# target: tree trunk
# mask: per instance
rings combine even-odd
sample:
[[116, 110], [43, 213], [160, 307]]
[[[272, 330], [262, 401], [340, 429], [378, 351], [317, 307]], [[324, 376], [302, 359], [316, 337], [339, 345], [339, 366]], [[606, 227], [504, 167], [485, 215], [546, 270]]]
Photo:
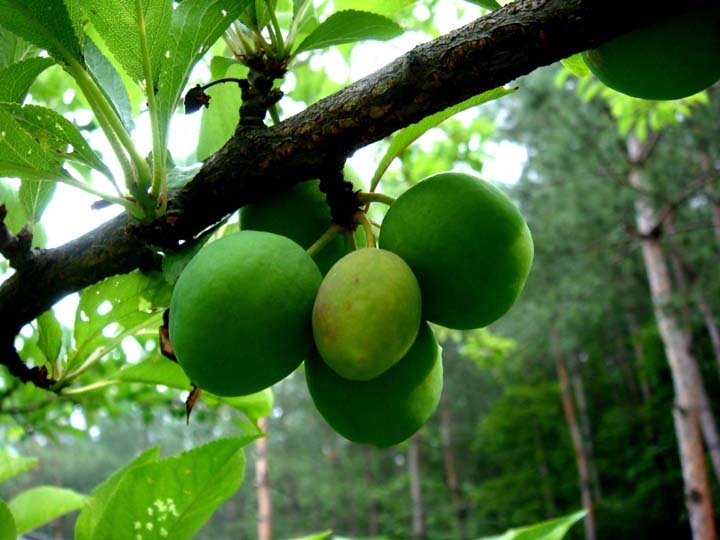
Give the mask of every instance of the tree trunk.
[[680, 454], [685, 491], [685, 499], [694, 540], [717, 540], [708, 478], [700, 432], [701, 401], [698, 396], [698, 391], [702, 384], [697, 363], [688, 350], [684, 334], [677, 319], [670, 311], [672, 295], [669, 273], [657, 232], [657, 213], [649, 199], [641, 194], [649, 188], [642, 165], [648, 149], [633, 136], [629, 136], [627, 143], [628, 155], [632, 164], [628, 182], [638, 190], [635, 203], [637, 229], [642, 236], [642, 252], [651, 292], [653, 306], [672, 376], [675, 393], [675, 400], [673, 416]]
[[594, 446], [592, 440], [592, 433], [585, 391], [580, 371], [579, 360], [577, 354], [573, 354], [571, 362], [570, 378], [577, 407], [582, 438], [587, 458], [587, 462], [590, 482], [593, 498], [596, 503], [602, 499], [600, 483], [594, 453]]
[[593, 540], [597, 539], [595, 511], [591, 488], [591, 483], [586, 450], [574, 408], [569, 380], [559, 343], [553, 338], [553, 344], [555, 351], [556, 367], [561, 393], [561, 398], [567, 424], [569, 428], [575, 455], [579, 478], [581, 495], [583, 506], [587, 513], [584, 520], [585, 526], [585, 540]]
[[[716, 480], [720, 480], [720, 436], [714, 414], [712, 410], [702, 377], [702, 373], [698, 365], [697, 370], [700, 380], [700, 388], [698, 388], [698, 395], [701, 404], [700, 417], [702, 434], [709, 452]], [[670, 255], [673, 269], [683, 297], [686, 345], [688, 352], [692, 350], [689, 307], [691, 302], [691, 292], [687, 275], [694, 275], [693, 268], [689, 268], [679, 250], [671, 250]], [[703, 313], [706, 327], [712, 339], [713, 333], [718, 334], [711, 308], [700, 294], [696, 295], [698, 305]], [[668, 213], [665, 223], [669, 234], [673, 234], [675, 230], [672, 213]], [[720, 357], [715, 358], [720, 366]], [[691, 359], [697, 363], [693, 355]]]
[[[267, 437], [262, 437], [256, 441], [256, 481], [258, 504], [258, 513], [257, 517], [258, 527], [258, 540], [271, 540], [272, 536], [271, 530], [271, 502], [269, 488], [268, 459], [267, 450]], [[267, 417], [258, 420], [258, 427], [267, 434]]]
[[413, 540], [425, 540], [424, 510], [422, 496], [421, 482], [419, 432], [409, 440], [408, 457], [408, 465], [412, 506], [412, 536]]
[[460, 490], [456, 471], [454, 454], [452, 444], [452, 418], [450, 409], [447, 402], [447, 397], [444, 389], [441, 394], [440, 407], [441, 432], [442, 438], [444, 464], [447, 484], [451, 497], [451, 503], [455, 524], [455, 529], [457, 533], [457, 538], [462, 540], [465, 538], [464, 527], [464, 513]]

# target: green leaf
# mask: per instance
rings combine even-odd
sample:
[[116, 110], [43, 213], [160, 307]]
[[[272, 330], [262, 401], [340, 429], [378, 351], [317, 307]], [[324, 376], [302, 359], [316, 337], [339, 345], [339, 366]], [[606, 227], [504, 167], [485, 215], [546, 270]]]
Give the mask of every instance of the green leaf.
[[[222, 147], [233, 134], [239, 120], [239, 109], [241, 102], [241, 93], [239, 87], [233, 84], [220, 84], [208, 90], [211, 100], [209, 108], [202, 110], [202, 114], [196, 156], [198, 160], [205, 160]], [[210, 64], [211, 74], [211, 79], [215, 80], [225, 77], [245, 78], [248, 71], [246, 67], [222, 57], [213, 57]]]
[[27, 218], [27, 222], [32, 226], [38, 223], [42, 214], [52, 198], [55, 191], [56, 183], [52, 182], [38, 182], [30, 180], [22, 180], [19, 192], [19, 198], [25, 212]]
[[259, 419], [269, 415], [272, 410], [274, 400], [272, 390], [268, 388], [259, 392], [245, 396], [231, 397], [219, 397], [207, 393], [203, 393], [203, 399], [209, 403], [221, 402], [232, 407], [246, 415], [253, 423], [257, 423]]
[[63, 0], [0, 0], [0, 25], [40, 48], [47, 50], [49, 54], [59, 62], [64, 63], [74, 60], [82, 63], [81, 44], [66, 6]]
[[409, 6], [415, 4], [415, 0], [334, 0], [334, 8], [336, 12], [348, 10], [358, 10], [385, 15], [392, 15]]
[[51, 486], [39, 486], [24, 491], [10, 501], [8, 505], [14, 516], [18, 534], [23, 534], [33, 530], [65, 514], [81, 509], [87, 501], [87, 497], [72, 490]]
[[438, 125], [449, 118], [460, 112], [470, 108], [505, 96], [512, 93], [516, 90], [500, 87], [477, 95], [460, 103], [438, 112], [404, 128], [396, 133], [381, 160], [371, 181], [371, 188], [374, 188], [393, 160], [397, 157], [413, 142], [430, 129]]
[[78, 517], [75, 529], [75, 540], [99, 540], [94, 534], [95, 530], [107, 507], [123, 478], [132, 470], [147, 464], [157, 462], [159, 455], [159, 448], [155, 447], [146, 450], [124, 467], [114, 472], [108, 479], [93, 490], [90, 498]]
[[572, 514], [533, 525], [515, 529], [511, 529], [502, 535], [489, 537], [485, 537], [478, 540], [562, 540], [565, 536], [571, 527], [585, 516], [587, 511], [583, 510]]
[[124, 338], [152, 325], [159, 326], [162, 310], [169, 304], [170, 288], [160, 273], [142, 273], [137, 271], [133, 273], [111, 277], [81, 291], [75, 319], [74, 334], [76, 350], [68, 361], [68, 370], [74, 369], [82, 363], [97, 360], [117, 347]]
[[24, 179], [40, 181], [54, 181], [67, 176], [53, 153], [43, 148], [41, 144], [17, 121], [15, 117], [0, 107], [0, 177], [18, 177]]
[[0, 452], [0, 484], [11, 478], [28, 471], [34, 467], [37, 463], [37, 459], [13, 455], [4, 450]]
[[126, 129], [131, 133], [134, 128], [132, 105], [128, 92], [120, 74], [110, 60], [105, 56], [92, 39], [88, 38], [85, 43], [84, 52], [85, 59], [90, 72], [102, 90], [109, 99]]
[[332, 535], [332, 530], [327, 530], [322, 532], [309, 535], [300, 537], [294, 537], [288, 540], [329, 540]]
[[491, 11], [503, 7], [495, 0], [466, 0], [472, 3], [478, 5]]
[[[84, 0], [83, 5], [87, 15], [102, 37], [109, 50], [132, 79], [137, 82], [146, 80], [143, 64], [143, 50], [141, 45], [140, 22], [136, 8], [136, 0]], [[167, 53], [172, 13], [171, 0], [142, 0], [142, 13], [144, 20], [147, 39], [148, 52], [154, 85], [158, 82], [159, 74]]]
[[168, 359], [158, 354], [150, 359], [144, 360], [136, 364], [126, 366], [117, 373], [113, 378], [122, 382], [135, 382], [155, 385], [157, 384], [188, 391], [191, 387], [191, 383], [179, 364]]
[[184, 453], [155, 462], [133, 467], [122, 474], [101, 510], [101, 514], [94, 527], [82, 531], [90, 536], [77, 535], [77, 540], [101, 540], [122, 537], [132, 538], [141, 530], [143, 540], [171, 538], [175, 540], [190, 539], [205, 523], [220, 504], [233, 495], [242, 482], [244, 476], [245, 462], [243, 447], [257, 437], [243, 437], [218, 440]]
[[4, 221], [12, 234], [17, 234], [26, 223], [26, 218], [25, 213], [19, 200], [18, 193], [7, 183], [0, 182], [0, 203], [5, 205], [8, 213]]
[[38, 346], [45, 356], [48, 362], [53, 362], [58, 358], [62, 343], [62, 330], [60, 324], [52, 310], [48, 310], [42, 314], [37, 318], [38, 340]]
[[583, 58], [582, 53], [578, 53], [567, 58], [561, 60], [562, 65], [579, 78], [583, 78], [589, 76], [591, 73], [585, 62]]
[[55, 63], [50, 58], [31, 58], [8, 66], [0, 70], [0, 102], [12, 102], [21, 103], [25, 98], [30, 87], [40, 73]]
[[309, 50], [325, 48], [336, 45], [366, 40], [389, 40], [402, 34], [403, 30], [399, 25], [390, 19], [379, 14], [355, 10], [345, 10], [347, 11], [336, 12], [323, 22], [312, 32], [305, 39], [298, 47], [295, 53]]
[[162, 82], [158, 95], [158, 104], [161, 127], [164, 133], [193, 67], [207, 52], [212, 45], [221, 37], [226, 29], [246, 10], [250, 0], [184, 0], [172, 14], [171, 32], [168, 45], [172, 52], [162, 72]]
[[12, 115], [15, 119], [33, 138], [45, 151], [55, 156], [57, 160], [70, 160], [86, 165], [99, 171], [111, 178], [111, 172], [96, 153], [91, 148], [76, 126], [56, 111], [36, 105], [28, 105], [22, 106], [10, 103], [0, 103], [0, 110]]
[[0, 540], [16, 540], [18, 535], [13, 515], [5, 502], [0, 499]]
[[37, 55], [37, 51], [35, 47], [23, 39], [8, 30], [0, 31], [0, 68], [4, 68], [11, 65]]

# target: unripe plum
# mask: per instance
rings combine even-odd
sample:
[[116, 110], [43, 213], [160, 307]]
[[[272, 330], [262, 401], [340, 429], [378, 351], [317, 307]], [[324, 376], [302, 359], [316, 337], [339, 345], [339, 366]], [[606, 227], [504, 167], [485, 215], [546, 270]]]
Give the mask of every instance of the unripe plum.
[[376, 377], [388, 369], [403, 357], [415, 339], [421, 321], [421, 295], [417, 280], [408, 266], [400, 257], [388, 251], [375, 248], [364, 248], [352, 252], [341, 259], [332, 267], [322, 282], [313, 308], [312, 319], [314, 340], [320, 355], [330, 367], [343, 377], [356, 380], [367, 380]]
[[306, 381], [315, 406], [324, 418], [337, 433], [354, 442], [386, 447], [402, 442], [416, 432], [430, 417], [436, 409], [442, 392], [443, 378], [441, 351], [428, 324], [423, 323], [411, 348], [403, 358], [391, 368], [378, 377], [368, 381], [353, 381], [340, 376], [327, 366], [315, 350], [305, 362]]
[[468, 329], [486, 326], [499, 318], [508, 311], [522, 290], [532, 263], [533, 245], [529, 229], [518, 209], [504, 193], [489, 183], [467, 174], [447, 172], [435, 175], [419, 182], [400, 195], [388, 210], [381, 227], [379, 239], [380, 247], [398, 254], [410, 267], [417, 278], [422, 291], [423, 318], [449, 328]]
[[250, 394], [268, 387], [284, 378], [300, 365], [312, 348], [311, 312], [314, 300], [322, 278], [317, 267], [308, 254], [296, 243], [286, 237], [266, 232], [243, 231], [223, 237], [202, 249], [189, 263], [176, 283], [171, 300], [169, 329], [172, 346], [180, 364], [194, 384], [219, 396], [234, 396]]
[[639, 98], [659, 100], [680, 99], [702, 91], [720, 79], [720, 8], [716, 5], [700, 8], [695, 8], [623, 35], [583, 54], [589, 68], [603, 83], [619, 92]]

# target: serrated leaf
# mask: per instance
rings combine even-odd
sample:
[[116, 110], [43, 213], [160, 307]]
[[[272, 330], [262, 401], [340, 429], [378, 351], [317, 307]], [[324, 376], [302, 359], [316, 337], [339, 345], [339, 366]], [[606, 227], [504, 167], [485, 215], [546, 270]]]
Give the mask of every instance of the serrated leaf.
[[90, 498], [78, 517], [75, 528], [75, 540], [96, 540], [94, 533], [99, 521], [102, 517], [107, 506], [121, 481], [127, 473], [135, 468], [151, 463], [157, 462], [159, 455], [159, 448], [154, 447], [146, 450], [125, 466], [112, 473], [110, 477], [92, 491]]
[[62, 329], [60, 324], [52, 310], [48, 310], [42, 314], [37, 318], [38, 342], [38, 346], [45, 356], [47, 362], [53, 362], [58, 358], [62, 344]]
[[53, 486], [39, 486], [24, 491], [10, 501], [8, 505], [15, 519], [18, 534], [23, 534], [33, 530], [65, 514], [81, 509], [86, 502], [87, 497], [72, 490]]
[[158, 104], [161, 127], [164, 135], [181, 93], [185, 87], [190, 73], [195, 64], [206, 54], [209, 49], [223, 34], [226, 29], [246, 10], [250, 0], [184, 0], [172, 14], [171, 33], [168, 45], [171, 52], [162, 73], [162, 80], [158, 94]]
[[480, 6], [491, 11], [503, 7], [495, 0], [466, 0], [469, 2]]
[[34, 467], [37, 463], [37, 459], [32, 457], [24, 457], [11, 454], [7, 450], [2, 450], [0, 453], [0, 484], [18, 475], [28, 471]]
[[5, 502], [0, 499], [0, 540], [16, 540], [18, 535], [13, 515]]
[[144, 20], [153, 84], [157, 83], [168, 46], [172, 9], [170, 0], [142, 0], [142, 13], [139, 14], [136, 8], [136, 0], [84, 0], [83, 4], [86, 14], [101, 36], [110, 51], [131, 78], [137, 82], [146, 80], [143, 64], [143, 49], [141, 44], [140, 23], [140, 15]]
[[55, 63], [50, 58], [31, 58], [8, 66], [0, 70], [0, 102], [11, 102], [20, 103], [24, 100], [31, 85], [35, 81], [39, 74]]
[[16, 177], [38, 181], [54, 181], [67, 176], [61, 165], [54, 154], [44, 149], [22, 125], [14, 117], [0, 106], [0, 177]]
[[[239, 109], [241, 102], [241, 93], [238, 85], [228, 84], [222, 84], [212, 88], [207, 92], [212, 96], [209, 108], [203, 109], [200, 124], [200, 129], [196, 154], [198, 160], [205, 160], [222, 147], [233, 134], [239, 120]], [[213, 57], [210, 64], [211, 72], [211, 78], [214, 80], [225, 77], [245, 78], [247, 74], [247, 68], [241, 65], [233, 63], [228, 63], [227, 59], [220, 57]]]
[[175, 540], [190, 539], [205, 523], [220, 504], [233, 495], [242, 482], [244, 476], [245, 462], [243, 447], [253, 441], [256, 437], [243, 437], [215, 441], [181, 454], [128, 469], [117, 482], [111, 496], [103, 507], [101, 516], [89, 536], [77, 536], [77, 540], [109, 540], [120, 537], [131, 537], [137, 529], [143, 529], [143, 540], [171, 538]]
[[578, 53], [567, 58], [561, 60], [562, 65], [579, 78], [583, 78], [589, 76], [591, 73], [585, 62], [583, 58], [582, 53]]
[[47, 50], [49, 54], [59, 62], [64, 63], [74, 60], [82, 63], [81, 44], [66, 6], [63, 0], [0, 0], [0, 25], [40, 48]]
[[159, 326], [162, 312], [169, 302], [170, 288], [160, 273], [142, 273], [137, 271], [128, 274], [111, 277], [81, 291], [75, 318], [74, 339], [76, 350], [69, 358], [67, 368], [71, 370], [86, 361], [100, 358], [117, 347], [124, 338], [150, 326]]
[[126, 129], [131, 133], [134, 128], [132, 106], [128, 92], [121, 76], [111, 62], [101, 51], [92, 39], [87, 38], [85, 43], [84, 52], [85, 59], [90, 72], [102, 90], [109, 99]]
[[572, 514], [525, 527], [510, 530], [500, 536], [485, 537], [478, 540], [562, 540], [565, 536], [571, 527], [585, 516], [587, 511], [583, 510]]
[[371, 188], [374, 188], [392, 161], [398, 156], [413, 142], [430, 129], [438, 125], [449, 118], [460, 112], [470, 108], [505, 96], [512, 93], [516, 90], [499, 87], [477, 95], [460, 103], [438, 112], [404, 128], [395, 134], [379, 164], [371, 181]]
[[0, 110], [12, 115], [25, 131], [29, 133], [40, 147], [61, 161], [70, 160], [86, 165], [99, 171], [111, 178], [111, 172], [99, 157], [91, 148], [77, 127], [71, 122], [54, 110], [35, 105], [29, 105], [21, 106], [17, 104], [5, 103], [0, 103]]
[[354, 10], [348, 10], [335, 13], [315, 28], [298, 47], [295, 53], [365, 40], [389, 40], [402, 34], [403, 30], [399, 25], [390, 19], [376, 13]]
[[416, 0], [334, 0], [334, 9], [338, 12], [348, 10], [358, 10], [386, 15], [392, 15], [405, 8], [414, 4]]
[[189, 390], [191, 387], [191, 383], [179, 364], [159, 355], [132, 365], [129, 365], [121, 369], [113, 378], [118, 381], [123, 382], [133, 382], [156, 385], [164, 385], [173, 388], [184, 390]]

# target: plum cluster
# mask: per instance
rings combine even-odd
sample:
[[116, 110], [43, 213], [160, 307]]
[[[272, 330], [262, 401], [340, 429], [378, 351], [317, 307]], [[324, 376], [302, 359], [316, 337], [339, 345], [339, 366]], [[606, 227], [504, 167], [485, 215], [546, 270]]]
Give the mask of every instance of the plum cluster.
[[505, 194], [487, 182], [466, 174], [446, 172], [422, 180], [402, 194], [388, 209], [379, 232], [378, 247], [357, 247], [353, 240], [338, 236], [312, 258], [306, 250], [330, 225], [329, 211], [316, 182], [301, 184], [272, 201], [243, 208], [240, 232], [226, 236], [202, 249], [185, 268], [174, 289], [170, 311], [170, 339], [180, 364], [196, 385], [221, 396], [243, 395], [265, 389], [290, 374], [304, 361], [307, 386], [316, 408], [335, 431], [351, 441], [387, 447], [407, 439], [427, 421], [439, 403], [443, 382], [442, 352], [428, 322], [456, 329], [485, 327], [507, 312], [522, 290], [532, 262], [533, 248], [530, 232], [520, 212]]

